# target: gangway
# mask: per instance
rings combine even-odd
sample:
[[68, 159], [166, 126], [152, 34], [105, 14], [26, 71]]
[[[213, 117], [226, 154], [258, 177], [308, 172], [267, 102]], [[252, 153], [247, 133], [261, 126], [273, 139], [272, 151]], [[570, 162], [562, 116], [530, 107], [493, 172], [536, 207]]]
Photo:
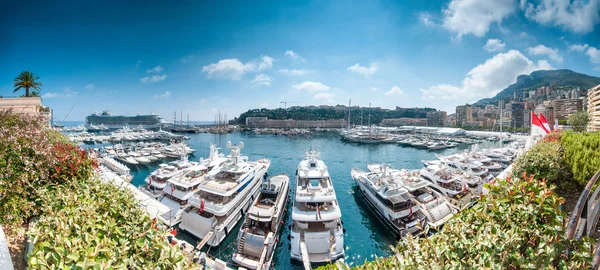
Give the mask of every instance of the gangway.
[[311, 269], [309, 257], [305, 241], [301, 241], [300, 246], [301, 251], [302, 259], [304, 266], [305, 270], [309, 270]]
[[211, 230], [202, 240], [197, 246], [196, 248], [197, 250], [201, 250], [202, 247], [211, 239], [214, 234], [214, 230]]

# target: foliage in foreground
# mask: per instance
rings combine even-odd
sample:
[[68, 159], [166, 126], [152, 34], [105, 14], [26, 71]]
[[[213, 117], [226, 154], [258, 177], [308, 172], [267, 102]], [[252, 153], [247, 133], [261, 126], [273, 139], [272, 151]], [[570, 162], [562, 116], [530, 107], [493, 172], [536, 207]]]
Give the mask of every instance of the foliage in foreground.
[[525, 153], [519, 156], [513, 163], [513, 177], [518, 177], [524, 173], [531, 175], [537, 180], [545, 179], [559, 187], [568, 186], [571, 182], [570, 167], [562, 160], [563, 148], [560, 141], [561, 139], [562, 133], [558, 132], [552, 132], [543, 139], [534, 145]]
[[596, 132], [587, 132], [583, 133], [567, 132], [562, 137], [561, 142], [564, 149], [563, 159], [569, 166], [573, 175], [573, 180], [584, 187], [600, 167], [600, 133]]
[[0, 111], [0, 224], [9, 229], [19, 227], [36, 217], [37, 221], [27, 235], [33, 238], [34, 249], [28, 258], [29, 268], [34, 269], [61, 268], [66, 269], [105, 268], [122, 269], [163, 269], [180, 268], [189, 264], [180, 251], [168, 246], [164, 233], [156, 231], [152, 228], [150, 219], [142, 212], [131, 193], [125, 189], [121, 189], [94, 179], [95, 162], [82, 150], [70, 144], [64, 136], [57, 132], [49, 130], [44, 119], [40, 117], [15, 114], [13, 111]]
[[[448, 223], [440, 232], [430, 237], [417, 239], [411, 238], [403, 239], [394, 250], [395, 256], [382, 258], [354, 268], [358, 269], [534, 269], [585, 269], [590, 267], [592, 255], [590, 251], [592, 240], [587, 238], [571, 247], [571, 256], [568, 260], [560, 253], [566, 249], [563, 222], [566, 214], [558, 208], [564, 199], [557, 196], [547, 182], [524, 176], [520, 179], [500, 180], [497, 186], [488, 186], [490, 193], [472, 208], [462, 212]], [[350, 267], [338, 261], [337, 265], [345, 269]], [[331, 265], [324, 269], [336, 267]]]
[[158, 231], [152, 228], [152, 222], [139, 207], [132, 194], [126, 189], [121, 189], [112, 185], [98, 181], [83, 181], [58, 187], [53, 193], [54, 197], [43, 205], [44, 211], [54, 213], [39, 218], [33, 230], [28, 233], [33, 239], [35, 247], [27, 262], [29, 266], [35, 268], [48, 268], [55, 267], [62, 268], [75, 266], [84, 269], [93, 266], [100, 266], [103, 270], [110, 267], [121, 268], [167, 269], [188, 266], [189, 262], [176, 247], [170, 247], [166, 240], [167, 231]]

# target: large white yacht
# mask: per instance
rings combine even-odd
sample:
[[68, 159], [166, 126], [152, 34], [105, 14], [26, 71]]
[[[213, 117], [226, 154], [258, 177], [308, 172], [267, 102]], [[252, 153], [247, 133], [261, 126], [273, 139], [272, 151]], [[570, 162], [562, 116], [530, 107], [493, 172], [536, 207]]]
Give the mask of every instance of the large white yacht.
[[469, 176], [460, 172], [456, 169], [451, 168], [443, 164], [439, 165], [430, 165], [425, 168], [420, 170], [420, 177], [424, 178], [432, 183], [431, 188], [432, 188], [446, 196], [453, 206], [459, 210], [462, 210], [472, 205], [473, 192], [469, 189], [465, 177]]
[[159, 165], [159, 168], [154, 171], [147, 177], [145, 179], [146, 184], [139, 187], [142, 191], [153, 198], [158, 199], [162, 197], [166, 192], [171, 190], [164, 190], [168, 183], [168, 180], [175, 176], [179, 175], [183, 173], [185, 169], [193, 167], [198, 165], [198, 162], [193, 162], [188, 160], [187, 155], [184, 155], [181, 160], [173, 161], [166, 164], [164, 163]]
[[279, 229], [281, 226], [284, 214], [284, 210], [288, 201], [289, 187], [290, 180], [287, 175], [284, 174], [269, 178], [262, 183], [259, 196], [254, 201], [246, 216], [245, 220], [238, 235], [237, 244], [237, 248], [232, 258], [235, 263], [242, 266], [247, 269], [270, 269], [275, 249], [279, 240]]
[[230, 154], [225, 162], [210, 171], [198, 187], [198, 192], [188, 199], [191, 206], [184, 211], [179, 227], [193, 235], [203, 240], [204, 244], [212, 246], [218, 246], [232, 230], [236, 224], [246, 212], [259, 191], [261, 180], [265, 177], [271, 162], [267, 159], [263, 159], [250, 163], [247, 156], [241, 156], [240, 151], [243, 147], [243, 143], [236, 145], [231, 145], [231, 141], [226, 143], [230, 150]]
[[[218, 148], [211, 144], [210, 147], [210, 153], [208, 159], [203, 159], [201, 158], [199, 163], [194, 162], [193, 166], [184, 169], [167, 180], [167, 183], [163, 190], [164, 190], [165, 196], [160, 199], [160, 202], [171, 208], [171, 211], [163, 214], [159, 218], [163, 223], [170, 227], [179, 224], [185, 209], [189, 207], [188, 201], [194, 193], [196, 193], [201, 182], [205, 180], [205, 177], [209, 171], [218, 166], [227, 160], [223, 155], [218, 153]], [[187, 154], [182, 157], [187, 159]]]
[[306, 158], [300, 162], [297, 172], [297, 181], [292, 213], [291, 244], [291, 255], [293, 259], [317, 263], [328, 262], [344, 256], [344, 230], [342, 225], [340, 209], [328, 170], [323, 161], [319, 159], [319, 152], [311, 150], [307, 154]]

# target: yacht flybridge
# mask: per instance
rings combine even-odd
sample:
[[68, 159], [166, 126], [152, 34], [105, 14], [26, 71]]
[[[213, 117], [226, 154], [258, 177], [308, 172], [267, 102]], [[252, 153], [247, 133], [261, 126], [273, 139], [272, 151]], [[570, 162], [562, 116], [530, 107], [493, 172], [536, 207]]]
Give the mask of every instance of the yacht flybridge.
[[279, 240], [279, 229], [282, 223], [285, 208], [288, 201], [289, 185], [290, 181], [287, 175], [284, 174], [269, 178], [261, 184], [259, 196], [257, 196], [248, 212], [238, 235], [237, 244], [237, 248], [232, 258], [235, 263], [242, 266], [247, 269], [270, 269], [275, 249]]
[[291, 244], [291, 258], [313, 263], [328, 262], [344, 256], [344, 230], [342, 225], [340, 209], [328, 170], [323, 161], [319, 159], [319, 152], [310, 150], [307, 154], [306, 158], [300, 162], [297, 172], [297, 181], [292, 213]]
[[240, 151], [245, 144], [233, 145], [227, 141], [227, 146], [230, 150], [230, 154], [225, 162], [215, 167], [205, 176], [205, 180], [200, 183], [197, 192], [189, 198], [190, 207], [183, 212], [180, 228], [201, 239], [201, 246], [205, 244], [212, 246], [218, 246], [231, 231], [236, 224], [246, 212], [259, 191], [261, 179], [266, 178], [270, 162], [267, 158], [250, 163], [247, 156], [241, 156]]

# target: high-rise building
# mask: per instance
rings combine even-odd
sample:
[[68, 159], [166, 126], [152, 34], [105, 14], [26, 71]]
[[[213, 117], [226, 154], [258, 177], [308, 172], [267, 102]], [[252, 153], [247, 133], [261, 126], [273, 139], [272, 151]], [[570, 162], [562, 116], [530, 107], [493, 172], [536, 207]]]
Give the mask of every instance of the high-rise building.
[[443, 127], [445, 124], [447, 116], [447, 113], [444, 111], [435, 111], [433, 112], [428, 112], [427, 115], [427, 124], [428, 126], [439, 127]]
[[469, 122], [473, 121], [472, 113], [472, 109], [471, 105], [467, 104], [465, 105], [457, 106], [456, 109], [456, 119], [457, 125], [464, 125]]
[[524, 104], [522, 103], [516, 103], [516, 102], [511, 104], [510, 109], [512, 117], [511, 126], [511, 127], [516, 128], [522, 128], [524, 123], [523, 114], [524, 108]]
[[587, 95], [587, 108], [590, 120], [587, 127], [588, 131], [600, 131], [600, 85], [588, 90]]
[[552, 102], [554, 110], [554, 118], [559, 120], [567, 120], [570, 115], [578, 112], [583, 111], [583, 99], [573, 98], [575, 99], [559, 99]]
[[542, 114], [546, 119], [548, 123], [551, 127], [554, 125], [554, 113], [553, 106], [552, 108], [549, 104], [543, 103], [545, 104], [539, 104], [535, 107], [534, 111], [537, 115]]

